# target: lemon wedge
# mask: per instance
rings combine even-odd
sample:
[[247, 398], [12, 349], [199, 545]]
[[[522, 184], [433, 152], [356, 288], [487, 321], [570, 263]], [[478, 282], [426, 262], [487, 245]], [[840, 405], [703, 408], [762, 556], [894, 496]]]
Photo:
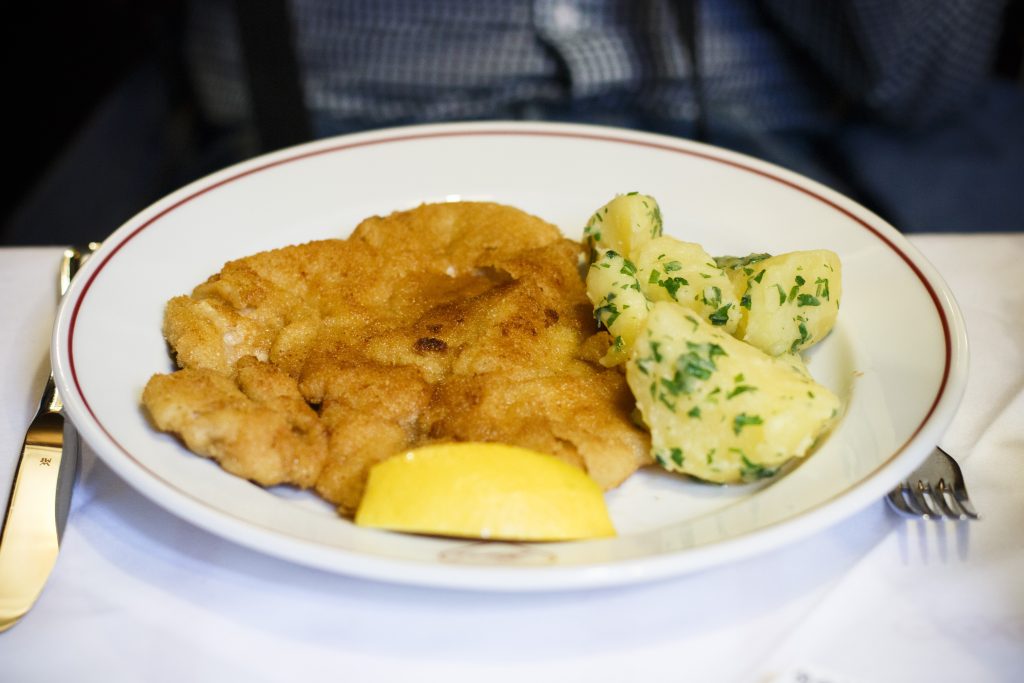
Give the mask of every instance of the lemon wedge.
[[551, 541], [614, 536], [615, 532], [600, 487], [581, 470], [551, 456], [522, 448], [492, 443], [453, 443], [427, 446], [396, 455], [373, 467], [354, 522], [359, 525], [413, 533], [500, 540]]

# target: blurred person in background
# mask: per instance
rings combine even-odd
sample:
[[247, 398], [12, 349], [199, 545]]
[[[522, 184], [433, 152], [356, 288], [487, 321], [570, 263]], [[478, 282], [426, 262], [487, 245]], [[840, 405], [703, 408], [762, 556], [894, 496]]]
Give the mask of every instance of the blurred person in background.
[[[147, 204], [192, 179], [264, 151], [325, 136], [411, 123], [477, 120], [548, 120], [620, 126], [696, 139], [744, 152], [798, 171], [857, 199], [904, 231], [1024, 230], [1024, 82], [1021, 75], [1024, 5], [1020, 0], [541, 0], [199, 0], [145, 5], [107, 0], [85, 9], [67, 2], [64, 9], [28, 10], [8, 24], [9, 101], [19, 115], [11, 157], [16, 178], [5, 190], [2, 243], [61, 244], [103, 237]], [[36, 57], [57, 45], [45, 62]]]

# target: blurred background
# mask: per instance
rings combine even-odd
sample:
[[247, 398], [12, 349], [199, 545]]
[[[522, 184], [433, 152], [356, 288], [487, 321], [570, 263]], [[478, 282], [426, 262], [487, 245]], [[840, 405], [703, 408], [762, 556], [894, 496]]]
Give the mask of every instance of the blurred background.
[[2, 185], [0, 244], [63, 244], [101, 239], [146, 205], [193, 179], [253, 155], [306, 140], [353, 131], [420, 122], [497, 119], [574, 121], [628, 127], [702, 140], [757, 156], [814, 178], [863, 203], [905, 232], [1021, 231], [1024, 227], [1024, 0], [432, 0], [198, 0], [56, 2], [11, 6], [3, 28], [5, 102], [12, 125], [6, 147], [10, 175]]

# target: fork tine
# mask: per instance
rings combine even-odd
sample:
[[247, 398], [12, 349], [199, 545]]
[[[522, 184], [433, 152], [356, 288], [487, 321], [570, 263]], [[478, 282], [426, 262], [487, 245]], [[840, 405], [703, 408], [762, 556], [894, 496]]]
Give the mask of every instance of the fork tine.
[[930, 484], [922, 480], [918, 480], [915, 486], [909, 486], [911, 506], [921, 510], [920, 514], [926, 518], [938, 518], [942, 516], [941, 512], [935, 508], [930, 499], [933, 495], [933, 490]]
[[938, 446], [936, 450], [944, 459], [949, 467], [952, 471], [952, 483], [948, 490], [949, 490], [952, 496], [968, 518], [975, 520], [981, 519], [978, 513], [974, 510], [973, 505], [969, 499], [961, 468], [955, 459]]
[[916, 516], [919, 514], [909, 507], [905, 499], [904, 490], [905, 484], [900, 485], [902, 486], [892, 489], [887, 495], [887, 500], [897, 511], [906, 515]]
[[915, 493], [911, 484], [903, 480], [900, 484], [897, 494], [905, 507], [912, 516], [928, 519], [930, 516], [927, 508], [921, 506], [915, 498]]
[[967, 518], [975, 520], [980, 519], [980, 515], [974, 509], [965, 489], [955, 486], [950, 489], [953, 498], [963, 511]]
[[[960, 468], [956, 461], [937, 445], [931, 455], [906, 479], [888, 493], [887, 500], [894, 509], [903, 514], [929, 519], [976, 520], [980, 518], [969, 499]], [[938, 481], [933, 487], [932, 481]]]
[[942, 513], [945, 517], [956, 520], [962, 520], [966, 519], [966, 515], [956, 499], [952, 496], [944, 479], [940, 479], [938, 483], [932, 490], [932, 499], [936, 506]]

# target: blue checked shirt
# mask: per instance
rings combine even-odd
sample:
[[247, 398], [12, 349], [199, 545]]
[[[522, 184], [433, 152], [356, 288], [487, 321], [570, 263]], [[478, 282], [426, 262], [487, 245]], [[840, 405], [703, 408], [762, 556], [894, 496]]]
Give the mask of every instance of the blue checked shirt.
[[[692, 68], [677, 20], [678, 3], [662, 0], [292, 0], [291, 11], [306, 103], [318, 135], [411, 122], [500, 118], [581, 120], [658, 129], [692, 121], [696, 114]], [[902, 124], [928, 123], [962, 107], [988, 72], [1004, 0], [704, 0], [699, 2], [698, 45], [707, 116], [714, 125], [762, 131], [813, 130], [849, 110]], [[198, 0], [190, 6], [187, 51], [194, 84], [208, 120], [228, 127], [248, 117], [247, 88], [230, 0]]]

